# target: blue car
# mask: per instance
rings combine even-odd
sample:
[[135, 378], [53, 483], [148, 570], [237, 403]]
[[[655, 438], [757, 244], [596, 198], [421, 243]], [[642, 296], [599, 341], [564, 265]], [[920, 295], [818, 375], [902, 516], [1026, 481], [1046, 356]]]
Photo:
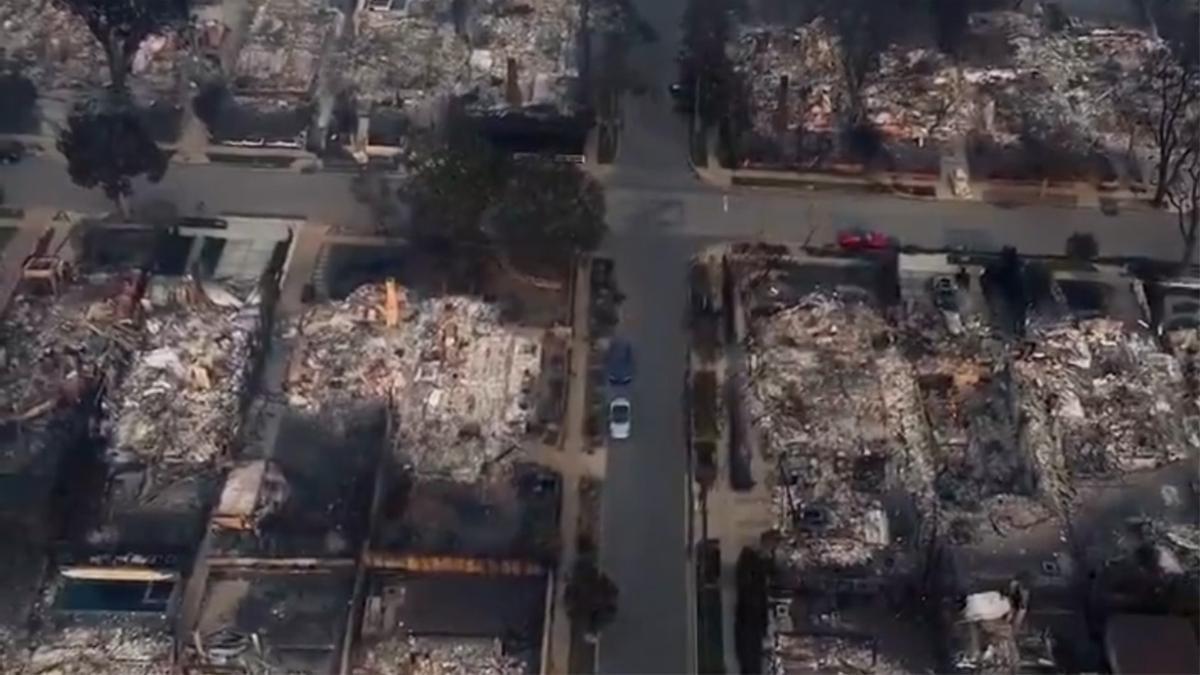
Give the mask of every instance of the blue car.
[[634, 374], [634, 363], [632, 345], [627, 341], [620, 339], [614, 339], [610, 344], [605, 358], [606, 370], [609, 383], [615, 385], [625, 385], [632, 382]]

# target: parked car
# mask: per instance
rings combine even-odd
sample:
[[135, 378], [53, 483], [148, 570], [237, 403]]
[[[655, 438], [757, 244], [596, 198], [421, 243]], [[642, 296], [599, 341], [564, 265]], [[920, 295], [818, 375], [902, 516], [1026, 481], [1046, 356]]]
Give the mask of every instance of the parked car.
[[0, 141], [0, 164], [14, 164], [20, 161], [25, 157], [26, 149], [21, 142], [11, 141]]
[[631, 431], [631, 405], [628, 399], [621, 397], [617, 397], [612, 400], [610, 404], [609, 415], [609, 427], [611, 439], [619, 440], [629, 439]]
[[669, 85], [668, 92], [672, 100], [674, 109], [678, 112], [691, 112], [696, 103], [694, 86], [690, 83], [681, 83], [677, 82]]
[[634, 365], [632, 345], [627, 341], [619, 338], [612, 340], [608, 348], [605, 359], [605, 366], [609, 383], [615, 385], [625, 385], [632, 382], [634, 374]]
[[896, 242], [889, 236], [881, 232], [862, 230], [845, 230], [838, 233], [837, 238], [837, 245], [844, 250], [849, 251], [882, 250], [894, 247]]

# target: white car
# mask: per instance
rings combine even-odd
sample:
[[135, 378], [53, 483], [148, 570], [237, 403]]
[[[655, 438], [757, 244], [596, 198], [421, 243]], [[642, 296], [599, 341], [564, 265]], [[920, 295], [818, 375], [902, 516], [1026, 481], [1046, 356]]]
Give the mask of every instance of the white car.
[[617, 397], [610, 402], [609, 419], [610, 436], [616, 440], [623, 440], [629, 438], [631, 431], [631, 406], [629, 400], [624, 397]]

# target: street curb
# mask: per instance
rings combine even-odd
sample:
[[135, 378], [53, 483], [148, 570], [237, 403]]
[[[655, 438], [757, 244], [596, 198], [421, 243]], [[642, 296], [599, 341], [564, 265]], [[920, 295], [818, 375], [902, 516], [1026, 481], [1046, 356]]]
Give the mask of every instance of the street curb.
[[[906, 184], [936, 192], [936, 181], [885, 181], [854, 177], [825, 177], [814, 175], [803, 177], [781, 171], [779, 177], [745, 175], [736, 170], [719, 170], [730, 177], [727, 181], [715, 176], [713, 170], [697, 167], [688, 157], [689, 167], [696, 178], [712, 187], [724, 190], [736, 187], [764, 190], [775, 190], [796, 193], [815, 193], [819, 192], [884, 196], [921, 202], [980, 203], [1002, 208], [1045, 207], [1092, 210], [1102, 212], [1132, 210], [1156, 211], [1143, 197], [1116, 195], [1097, 189], [1095, 194], [1057, 190], [1051, 193], [1032, 194], [1037, 190], [1031, 186], [1013, 187], [1011, 199], [988, 197], [989, 183], [973, 183], [974, 192], [981, 196], [966, 198], [940, 197], [935, 194], [915, 194], [898, 187]], [[997, 185], [990, 188], [993, 192], [1004, 187]]]

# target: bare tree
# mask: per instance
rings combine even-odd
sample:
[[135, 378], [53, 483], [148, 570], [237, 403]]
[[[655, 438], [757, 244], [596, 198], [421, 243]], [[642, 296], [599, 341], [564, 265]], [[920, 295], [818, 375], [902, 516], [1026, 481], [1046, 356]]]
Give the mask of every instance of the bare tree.
[[1180, 134], [1182, 147], [1173, 165], [1165, 190], [1165, 198], [1177, 214], [1177, 225], [1184, 244], [1182, 263], [1186, 265], [1196, 262], [1195, 258], [1200, 226], [1200, 120], [1192, 119]]
[[1150, 124], [1156, 154], [1156, 187], [1152, 202], [1156, 206], [1163, 206], [1174, 183], [1195, 149], [1195, 138], [1189, 138], [1189, 129], [1200, 116], [1200, 72], [1195, 64], [1185, 60], [1181, 62], [1171, 50], [1163, 48], [1156, 53], [1147, 65], [1147, 83], [1150, 89], [1149, 111], [1151, 115]]

